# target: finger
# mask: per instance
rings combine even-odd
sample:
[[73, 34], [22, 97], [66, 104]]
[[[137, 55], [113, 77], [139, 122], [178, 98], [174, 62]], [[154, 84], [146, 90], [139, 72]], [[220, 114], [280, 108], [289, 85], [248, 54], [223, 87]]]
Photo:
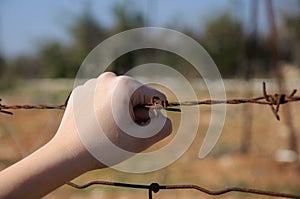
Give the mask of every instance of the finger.
[[[167, 137], [171, 134], [172, 130], [172, 125], [171, 120], [167, 118], [160, 113], [158, 117], [154, 118], [151, 118], [151, 123], [160, 123], [161, 120], [164, 120], [165, 122], [161, 129], [156, 133], [152, 136], [148, 138], [138, 138], [130, 136], [127, 135], [129, 134], [120, 134], [125, 137], [121, 139], [124, 141], [125, 140], [129, 141], [127, 142], [121, 142], [119, 146], [126, 150], [136, 153], [140, 152], [148, 148]], [[147, 132], [151, 134], [153, 133], [151, 128], [149, 129], [146, 128], [142, 130], [145, 131], [149, 131]], [[137, 144], [132, 144], [134, 143], [139, 143]]]
[[144, 105], [147, 104], [152, 103], [152, 101], [153, 97], [157, 97], [162, 100], [166, 100], [166, 96], [164, 94], [157, 90], [153, 88], [149, 87], [145, 85], [141, 85], [138, 89], [137, 88], [131, 97], [131, 101], [133, 108], [131, 115], [133, 115], [133, 118], [137, 123], [142, 124], [148, 122], [148, 121], [151, 117], [151, 115], [156, 115], [159, 110], [150, 110], [149, 108], [145, 108]]
[[162, 100], [166, 100], [166, 96], [161, 92], [153, 88], [146, 85], [144, 85], [140, 82], [128, 76], [119, 76], [117, 77], [118, 81], [117, 81], [120, 91], [128, 89], [127, 90], [130, 95], [130, 98], [132, 107], [136, 106], [137, 105], [142, 105], [147, 104], [152, 102], [152, 98], [154, 97], [158, 97]]
[[117, 78], [116, 74], [112, 72], [106, 72], [102, 73], [101, 75], [99, 75], [97, 79], [98, 79], [98, 84], [102, 84], [108, 82], [110, 82], [110, 80]]
[[152, 101], [153, 97], [157, 97], [161, 100], [166, 100], [166, 96], [161, 92], [157, 90], [146, 85], [142, 85], [134, 91], [131, 97], [131, 102], [133, 106], [139, 105], [143, 105], [147, 104], [152, 103]]
[[148, 113], [146, 109], [137, 109], [139, 114], [142, 114], [142, 118], [136, 117], [137, 115], [135, 113], [134, 108], [139, 105], [142, 106], [152, 103], [152, 101], [153, 97], [157, 97], [162, 100], [166, 100], [166, 96], [164, 94], [157, 90], [146, 85], [144, 85], [140, 82], [130, 77], [126, 76], [118, 76], [115, 82], [116, 84], [114, 92], [114, 97], [118, 102], [118, 104], [115, 103], [114, 106], [116, 106], [120, 104], [124, 105], [125, 107], [129, 105], [129, 113], [131, 117], [134, 121], [137, 121], [141, 119], [142, 121], [147, 120], [149, 114]]
[[133, 120], [134, 118], [135, 122], [140, 123], [142, 124], [147, 122], [149, 119], [153, 118], [158, 117], [158, 114], [161, 114], [160, 109], [151, 108], [147, 108], [141, 105], [136, 105], [133, 109], [133, 113], [134, 115]]
[[149, 109], [142, 106], [141, 106], [138, 105], [133, 108], [134, 116], [134, 121], [139, 124], [142, 125], [146, 124], [149, 120], [150, 118], [149, 113]]
[[154, 123], [160, 120], [165, 120], [164, 126], [162, 128], [158, 133], [151, 137], [147, 139], [148, 144], [151, 145], [155, 144], [157, 142], [162, 140], [171, 134], [172, 130], [172, 123], [170, 119], [165, 117], [162, 113], [158, 113], [158, 117], [152, 118], [151, 117], [151, 122], [155, 122]]
[[112, 72], [105, 72], [103, 73], [98, 77], [102, 76], [100, 77], [106, 77], [104, 78], [109, 77], [116, 77], [116, 74]]

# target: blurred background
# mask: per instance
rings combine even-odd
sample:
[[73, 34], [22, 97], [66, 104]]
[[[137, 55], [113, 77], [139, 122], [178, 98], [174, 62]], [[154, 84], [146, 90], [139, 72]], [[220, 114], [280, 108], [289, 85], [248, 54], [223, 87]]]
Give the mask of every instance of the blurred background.
[[[219, 69], [225, 83], [228, 98], [262, 96], [261, 85], [266, 80], [269, 92], [288, 93], [300, 87], [300, 0], [202, 0], [198, 1], [144, 0], [108, 0], [100, 1], [92, 0], [30, 1], [0, 0], [0, 96], [3, 104], [63, 104], [72, 89], [77, 70], [88, 53], [102, 41], [120, 32], [137, 27], [153, 26], [170, 28], [186, 34], [197, 41], [207, 50]], [[300, 105], [296, 104], [284, 105], [280, 111], [281, 121], [276, 121], [268, 107], [250, 105], [228, 106], [226, 120], [222, 135], [211, 155], [203, 160], [197, 159], [197, 154], [210, 120], [210, 109], [206, 107], [202, 108], [199, 135], [187, 153], [174, 164], [163, 170], [155, 173], [142, 175], [119, 173], [110, 169], [87, 174], [75, 180], [82, 182], [98, 179], [138, 183], [148, 183], [153, 181], [161, 183], [192, 183], [215, 189], [231, 186], [249, 187], [300, 194], [299, 131], [300, 131], [299, 116]], [[14, 111], [14, 116], [0, 114], [0, 170], [5, 168], [24, 157], [48, 141], [56, 131], [63, 113], [58, 110], [37, 110], [23, 111]], [[191, 79], [199, 78], [185, 60], [171, 53], [153, 49], [144, 49], [128, 53], [120, 57], [111, 64], [110, 69], [118, 74], [123, 74], [131, 68], [144, 63], [157, 62], [173, 67]], [[147, 198], [147, 193], [140, 191], [98, 187], [80, 191], [64, 186], [50, 194], [45, 198]], [[168, 191], [156, 194], [154, 198], [217, 198], [190, 191]], [[227, 194], [224, 198], [257, 198], [257, 196], [238, 194]], [[199, 89], [199, 99], [210, 98], [206, 91]], [[180, 116], [169, 113], [174, 122], [180, 121]]]

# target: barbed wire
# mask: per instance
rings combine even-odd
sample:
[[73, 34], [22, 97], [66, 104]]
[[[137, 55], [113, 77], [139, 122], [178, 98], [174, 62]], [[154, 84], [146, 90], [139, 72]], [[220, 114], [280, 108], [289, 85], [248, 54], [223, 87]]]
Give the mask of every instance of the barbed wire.
[[[253, 104], [268, 105], [273, 113], [277, 120], [280, 120], [278, 113], [281, 104], [285, 104], [291, 102], [300, 101], [300, 96], [295, 96], [297, 91], [295, 88], [289, 95], [276, 93], [271, 95], [267, 93], [265, 81], [262, 85], [263, 96], [254, 98], [242, 98], [214, 100], [189, 101], [181, 102], [169, 102], [165, 100], [161, 100], [157, 97], [153, 97], [152, 102], [144, 105], [147, 108], [160, 109], [164, 109], [168, 111], [173, 111], [180, 112], [179, 106], [213, 105], [222, 104], [243, 104], [248, 103]], [[149, 185], [141, 184], [122, 183], [118, 182], [102, 181], [92, 181], [85, 184], [81, 185], [76, 184], [72, 182], [65, 183], [74, 188], [79, 189], [83, 189], [89, 187], [93, 185], [104, 185], [109, 186], [131, 188], [140, 189], [144, 189], [148, 190], [148, 195], [149, 199], [152, 199], [152, 193], [156, 193], [163, 189], [167, 190], [176, 189], [190, 189], [197, 190], [206, 194], [211, 195], [220, 195], [225, 194], [231, 192], [237, 192], [269, 196], [278, 197], [292, 198], [296, 198], [300, 199], [300, 195], [277, 192], [268, 191], [256, 189], [249, 188], [235, 187], [229, 187], [224, 189], [213, 191], [214, 190], [209, 190], [197, 185], [181, 184], [183, 185], [160, 185], [157, 183], [153, 183]], [[13, 115], [13, 113], [7, 110], [30, 109], [56, 109], [63, 110], [66, 108], [69, 96], [63, 105], [47, 105], [43, 104], [35, 105], [5, 105], [0, 103], [0, 112], [6, 114]]]
[[[270, 106], [272, 112], [277, 120], [280, 120], [279, 111], [281, 104], [285, 104], [291, 102], [300, 101], [300, 96], [295, 96], [297, 89], [294, 89], [289, 95], [283, 94], [278, 94], [276, 93], [271, 95], [267, 93], [266, 84], [264, 81], [262, 85], [263, 96], [258, 97], [254, 98], [247, 98], [225, 99], [204, 100], [198, 101], [172, 102], [165, 101], [155, 97], [151, 100], [153, 101], [148, 104], [143, 105], [148, 108], [159, 109], [164, 109], [168, 111], [173, 111], [178, 112], [182, 111], [178, 108], [181, 106], [211, 105], [224, 104], [243, 104], [248, 103], [253, 104], [266, 105]], [[0, 112], [3, 113], [12, 115], [13, 113], [7, 110], [26, 109], [56, 109], [65, 110], [69, 96], [66, 101], [63, 105], [46, 105], [42, 104], [36, 105], [5, 105], [0, 103]], [[1, 103], [1, 98], [0, 101]]]
[[[64, 104], [60, 105], [47, 105], [43, 104], [35, 105], [5, 105], [0, 103], [0, 107], [0, 112], [6, 114], [12, 115], [14, 114], [10, 111], [6, 111], [9, 110], [26, 109], [24, 110], [33, 109], [54, 109], [65, 110], [67, 103], [69, 99], [70, 95], [69, 95], [66, 100]], [[0, 101], [1, 103], [2, 99], [0, 99]]]
[[161, 190], [181, 190], [185, 189], [196, 190], [206, 194], [215, 196], [218, 195], [222, 195], [231, 192], [238, 192], [243, 193], [260, 195], [276, 197], [280, 197], [291, 198], [300, 199], [300, 195], [299, 195], [284, 193], [269, 191], [262, 190], [249, 188], [235, 187], [231, 187], [219, 190], [213, 191], [214, 190], [209, 190], [200, 186], [196, 185], [185, 184], [181, 185], [161, 185], [157, 183], [151, 183], [150, 185], [140, 184], [125, 183], [106, 181], [92, 181], [85, 184], [81, 185], [76, 184], [72, 182], [68, 182], [67, 185], [77, 189], [83, 189], [89, 187], [93, 185], [103, 185], [108, 186], [121, 187], [139, 189], [143, 189], [148, 190], [148, 198], [151, 199], [153, 198], [152, 193], [156, 193], [160, 191]]

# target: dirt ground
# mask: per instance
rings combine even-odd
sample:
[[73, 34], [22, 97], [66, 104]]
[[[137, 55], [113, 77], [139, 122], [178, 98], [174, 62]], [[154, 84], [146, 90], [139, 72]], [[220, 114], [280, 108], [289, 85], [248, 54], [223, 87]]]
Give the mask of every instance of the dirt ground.
[[[272, 114], [268, 106], [255, 105], [228, 105], [226, 118], [222, 133], [216, 145], [211, 153], [203, 159], [198, 158], [199, 149], [210, 120], [210, 107], [200, 107], [201, 114], [200, 125], [197, 136], [192, 144], [182, 157], [169, 166], [158, 171], [145, 174], [130, 174], [116, 171], [112, 169], [107, 169], [89, 172], [75, 179], [76, 183], [86, 183], [92, 180], [103, 180], [133, 183], [149, 184], [155, 182], [162, 184], [195, 184], [211, 190], [219, 190], [230, 186], [252, 188], [296, 194], [300, 194], [300, 161], [286, 162], [278, 161], [278, 153], [282, 150], [289, 148], [289, 130], [285, 123], [285, 119], [282, 115], [282, 110], [288, 105], [282, 105], [281, 110], [281, 121], [277, 121]], [[12, 116], [0, 114], [0, 171], [31, 153], [49, 140], [54, 135], [64, 111], [56, 110], [33, 110], [29, 111], [19, 110]], [[148, 191], [123, 188], [107, 187], [98, 185], [82, 190], [77, 190], [71, 187], [64, 185], [46, 196], [45, 199], [68, 198], [76, 199], [87, 198], [147, 198]], [[69, 92], [60, 90], [58, 93], [27, 90], [4, 91], [0, 96], [3, 104], [49, 103], [58, 104], [62, 103]], [[155, 194], [153, 198], [264, 198], [271, 198], [269, 197], [238, 193], [229, 193], [219, 196], [210, 196], [194, 190], [162, 190]], [[245, 106], [249, 107], [253, 114], [252, 119], [252, 127], [251, 147], [248, 154], [242, 154], [240, 150], [242, 143], [242, 138], [245, 131]], [[300, 102], [296, 102], [290, 105], [293, 122], [296, 130], [300, 132], [300, 127], [298, 110], [300, 110]], [[168, 113], [175, 127], [180, 120], [178, 113]], [[240, 96], [240, 92], [226, 94], [228, 98]], [[172, 136], [159, 144], [156, 147], [172, 140]], [[300, 146], [299, 132], [297, 142]]]

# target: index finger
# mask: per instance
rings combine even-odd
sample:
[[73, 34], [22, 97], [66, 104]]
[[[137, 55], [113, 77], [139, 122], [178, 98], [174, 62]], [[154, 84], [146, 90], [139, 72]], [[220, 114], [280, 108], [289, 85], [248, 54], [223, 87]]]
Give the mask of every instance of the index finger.
[[131, 102], [133, 106], [139, 105], [143, 105], [147, 104], [152, 103], [153, 98], [158, 98], [161, 100], [166, 100], [166, 96], [161, 92], [156, 89], [153, 88], [146, 85], [142, 85], [136, 89], [133, 93], [131, 97]]

